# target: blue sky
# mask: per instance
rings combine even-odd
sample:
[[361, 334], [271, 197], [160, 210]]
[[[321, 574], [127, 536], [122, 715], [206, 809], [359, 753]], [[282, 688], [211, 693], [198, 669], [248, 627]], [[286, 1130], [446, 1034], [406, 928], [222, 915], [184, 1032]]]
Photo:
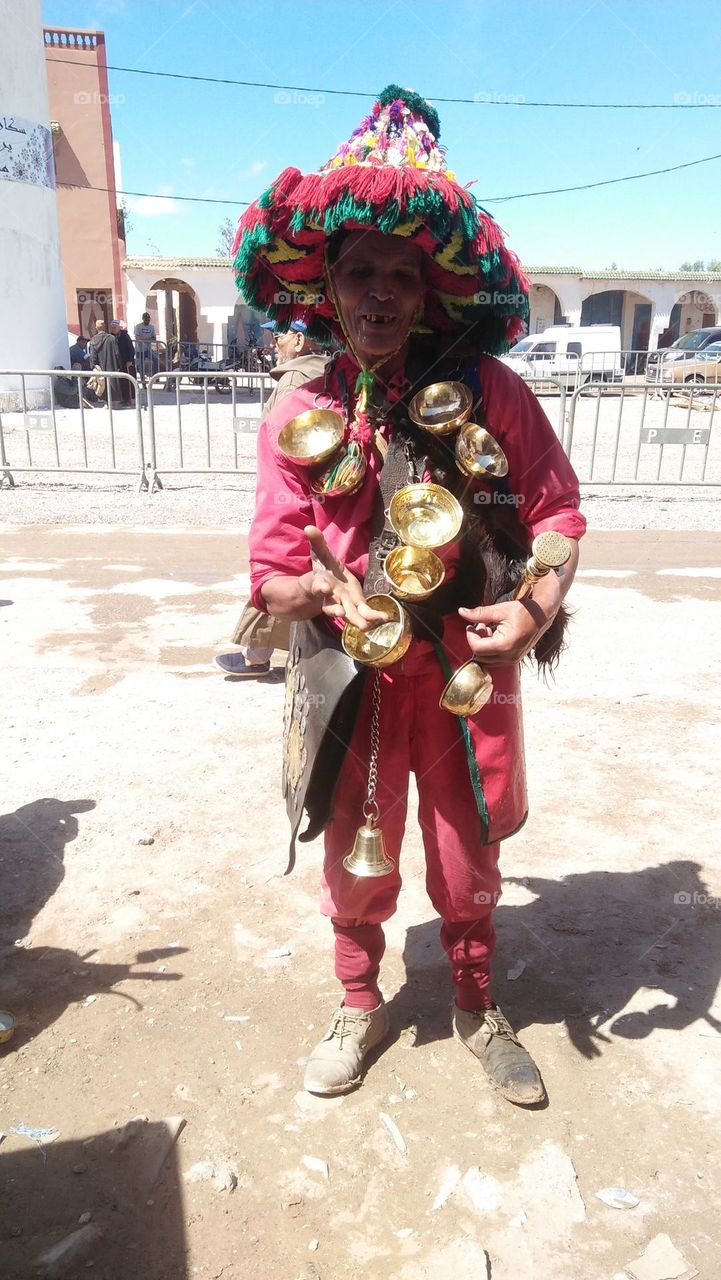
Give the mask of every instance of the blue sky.
[[[43, 20], [49, 25], [100, 29], [106, 33], [108, 62], [130, 67], [374, 93], [394, 81], [430, 97], [481, 97], [487, 105], [437, 104], [450, 166], [505, 228], [510, 245], [526, 264], [676, 269], [683, 260], [721, 258], [721, 162], [599, 190], [497, 203], [495, 197], [584, 183], [668, 166], [721, 152], [721, 6], [717, 0], [634, 0], [419, 0], [162, 0], [154, 4], [133, 0], [43, 0]], [[250, 201], [289, 163], [310, 171], [327, 159], [370, 107], [370, 99], [325, 96], [319, 101], [275, 101], [275, 90], [176, 82], [110, 71], [114, 138], [120, 143], [123, 187], [164, 196], [164, 201], [127, 200], [133, 210], [130, 254], [203, 255], [215, 253], [220, 222], [241, 212], [231, 206], [174, 204], [172, 196], [188, 195]], [[694, 102], [718, 101], [719, 106], [687, 111], [608, 111], [537, 109], [522, 105], [530, 100], [673, 103], [679, 94]]]

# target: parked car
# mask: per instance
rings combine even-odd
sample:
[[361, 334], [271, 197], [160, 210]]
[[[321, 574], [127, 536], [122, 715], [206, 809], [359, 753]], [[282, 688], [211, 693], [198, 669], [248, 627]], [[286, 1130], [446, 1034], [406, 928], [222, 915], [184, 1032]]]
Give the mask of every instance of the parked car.
[[721, 339], [692, 353], [692, 357], [662, 366], [662, 384], [708, 384], [721, 387]]
[[624, 364], [621, 354], [621, 335], [619, 326], [607, 325], [572, 326], [559, 325], [521, 339], [500, 359], [525, 379], [539, 380], [547, 377], [571, 386], [579, 386], [591, 382], [622, 382], [624, 373]]
[[721, 341], [721, 325], [699, 329], [688, 333], [677, 339], [670, 347], [649, 353], [647, 364], [647, 380], [657, 382], [664, 381], [686, 381], [682, 375], [678, 379], [675, 372], [671, 373], [671, 366], [680, 366], [690, 361], [694, 361], [697, 355], [711, 345]]

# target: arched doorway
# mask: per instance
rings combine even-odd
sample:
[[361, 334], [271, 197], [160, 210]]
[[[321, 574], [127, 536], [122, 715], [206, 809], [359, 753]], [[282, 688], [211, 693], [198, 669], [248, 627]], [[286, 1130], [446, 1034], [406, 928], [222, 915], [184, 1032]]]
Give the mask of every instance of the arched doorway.
[[534, 284], [531, 288], [529, 299], [530, 310], [529, 329], [529, 334], [537, 334], [554, 325], [562, 324], [564, 319], [563, 309], [559, 297], [551, 287], [545, 284]]
[[680, 337], [701, 328], [711, 327], [717, 325], [716, 310], [713, 298], [700, 288], [682, 294], [675, 303], [670, 313], [669, 326], [669, 343], [675, 341]]
[[180, 345], [198, 343], [198, 301], [196, 293], [188, 283], [182, 280], [169, 277], [156, 281], [149, 290], [146, 297], [146, 310], [151, 314], [151, 321], [155, 326], [159, 341], [165, 343], [168, 349], [177, 351]]
[[640, 366], [633, 371], [640, 371], [649, 347], [653, 314], [653, 302], [648, 296], [631, 289], [601, 290], [590, 295], [582, 302], [581, 325], [609, 324], [618, 327], [621, 337], [621, 349], [626, 352], [635, 353], [634, 364]]

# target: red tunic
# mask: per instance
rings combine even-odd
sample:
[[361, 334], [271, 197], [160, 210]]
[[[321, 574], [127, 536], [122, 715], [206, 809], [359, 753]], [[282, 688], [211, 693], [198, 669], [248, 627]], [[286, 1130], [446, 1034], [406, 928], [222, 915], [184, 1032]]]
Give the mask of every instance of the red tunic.
[[[322, 389], [322, 380], [313, 380], [289, 395], [266, 417], [259, 431], [256, 509], [249, 536], [252, 605], [264, 612], [263, 583], [278, 575], [299, 576], [312, 568], [304, 526], [314, 523], [323, 533], [332, 552], [362, 581], [366, 570], [372, 517], [381, 463], [373, 450], [362, 487], [350, 496], [323, 500], [310, 489], [307, 471], [286, 459], [276, 447], [280, 430], [292, 417], [314, 406], [314, 398]], [[494, 358], [486, 355], [479, 360], [479, 375], [488, 427], [509, 459], [508, 489], [519, 498], [518, 515], [532, 537], [550, 528], [578, 540], [587, 526], [580, 510], [577, 478], [539, 402], [518, 375]], [[527, 810], [520, 696], [519, 669], [515, 666], [493, 667], [494, 698], [468, 722], [489, 816], [488, 842], [500, 840], [521, 826]], [[447, 618], [443, 646], [453, 669], [470, 657], [462, 618]], [[357, 366], [344, 355], [348, 385], [352, 387]], [[449, 568], [458, 552], [455, 544], [440, 552]], [[320, 405], [342, 412], [341, 400], [323, 398]], [[429, 700], [429, 732], [434, 715], [449, 716]], [[415, 640], [411, 648], [418, 652], [429, 643]], [[338, 393], [331, 378], [330, 391]]]

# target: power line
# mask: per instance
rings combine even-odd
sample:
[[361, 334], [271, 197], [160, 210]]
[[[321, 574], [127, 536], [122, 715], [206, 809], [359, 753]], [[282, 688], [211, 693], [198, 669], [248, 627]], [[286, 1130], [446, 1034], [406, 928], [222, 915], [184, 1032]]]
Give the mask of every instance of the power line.
[[[472, 98], [429, 95], [429, 101], [434, 103], [500, 107], [516, 107], [597, 110], [683, 110], [717, 108], [721, 107], [721, 95], [701, 95], [715, 100], [665, 103], [614, 103], [560, 102], [527, 100], [519, 95], [479, 93]], [[113, 64], [102, 64], [109, 70], [113, 71], [162, 78], [171, 78], [180, 80], [314, 95], [355, 97], [376, 100], [377, 94], [364, 91], [322, 88], [250, 81], [126, 67]], [[47, 61], [69, 65], [88, 66], [85, 61], [45, 56]], [[678, 93], [677, 97], [690, 96]]]
[[230, 205], [241, 207], [248, 207], [251, 202], [217, 198], [171, 195], [160, 193], [130, 191], [117, 188], [108, 188], [89, 185], [78, 188], [77, 184], [58, 183], [58, 185], [75, 189], [90, 190], [107, 193], [113, 192], [117, 195], [137, 197], [146, 197], [158, 200], [162, 200]]
[[[721, 159], [721, 153], [714, 155], [655, 170], [600, 181], [561, 188], [493, 197], [478, 198], [481, 205], [491, 204], [555, 194], [562, 194], [593, 189], [675, 172]], [[161, 193], [143, 192], [107, 188], [89, 185], [81, 189], [103, 192], [114, 191], [116, 195], [144, 198], [163, 199], [186, 202], [220, 204], [247, 207], [252, 202], [216, 198], [170, 195]], [[60, 183], [61, 186], [75, 185]]]
[[548, 195], [587, 190], [674, 172], [721, 159], [721, 153], [696, 160], [664, 168], [607, 180], [556, 189], [551, 189], [533, 192], [523, 193], [500, 197], [486, 197], [480, 202], [489, 204]]

